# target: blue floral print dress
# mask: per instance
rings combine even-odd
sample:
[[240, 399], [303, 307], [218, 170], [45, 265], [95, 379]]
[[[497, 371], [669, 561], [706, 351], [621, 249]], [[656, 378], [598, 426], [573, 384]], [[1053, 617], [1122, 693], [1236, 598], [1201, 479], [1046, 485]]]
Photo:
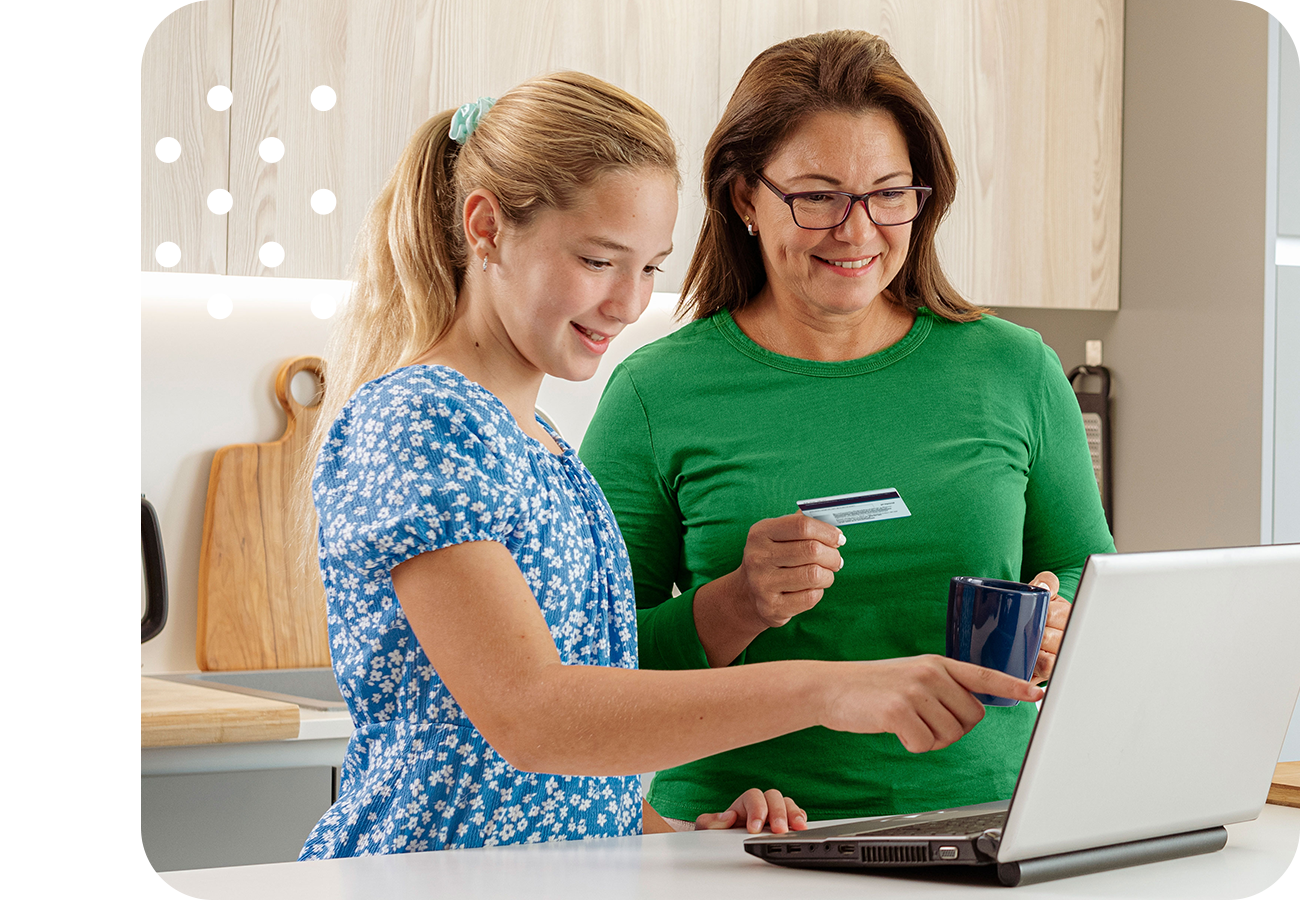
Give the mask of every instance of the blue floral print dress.
[[412, 632], [391, 585], [391, 569], [418, 554], [469, 541], [498, 541], [509, 549], [541, 607], [563, 663], [636, 668], [637, 653], [632, 578], [627, 551], [601, 491], [572, 448], [551, 432], [564, 451], [559, 457], [522, 431], [498, 397], [447, 367], [419, 365], [399, 369], [361, 387], [335, 421], [318, 456], [313, 482], [333, 668], [355, 725], [342, 768], [339, 798], [311, 832], [299, 858], [310, 859], [637, 834], [642, 829], [639, 777], [583, 777], [528, 773], [513, 768], [489, 745], [445, 687]]

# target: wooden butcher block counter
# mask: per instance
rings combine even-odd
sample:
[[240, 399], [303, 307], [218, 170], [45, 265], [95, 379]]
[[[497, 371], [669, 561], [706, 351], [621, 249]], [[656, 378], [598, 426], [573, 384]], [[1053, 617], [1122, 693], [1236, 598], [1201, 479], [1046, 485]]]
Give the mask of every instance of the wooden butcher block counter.
[[145, 748], [202, 744], [260, 742], [298, 738], [300, 725], [300, 710], [298, 705], [221, 690], [147, 677], [141, 677], [141, 746]]
[[1277, 765], [1268, 797], [1269, 803], [1300, 808], [1300, 761], [1281, 762]]

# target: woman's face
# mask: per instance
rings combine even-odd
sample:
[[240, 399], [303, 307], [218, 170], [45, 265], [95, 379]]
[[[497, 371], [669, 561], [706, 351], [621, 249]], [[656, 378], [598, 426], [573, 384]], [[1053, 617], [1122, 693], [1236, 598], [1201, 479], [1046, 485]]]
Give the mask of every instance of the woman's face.
[[525, 228], [506, 230], [488, 273], [502, 280], [498, 313], [510, 342], [528, 366], [555, 377], [576, 381], [592, 378], [610, 341], [627, 325], [636, 321], [649, 303], [657, 267], [671, 251], [673, 228], [677, 212], [677, 187], [672, 175], [658, 170], [620, 171], [598, 177], [579, 204], [567, 210], [544, 209]]
[[[831, 230], [805, 230], [795, 225], [788, 205], [761, 183], [751, 189], [741, 183], [732, 192], [737, 211], [753, 220], [768, 280], [760, 298], [767, 294], [781, 306], [818, 319], [858, 312], [866, 308], [896, 276], [906, 259], [912, 224], [881, 227], [872, 223], [862, 203], [855, 203], [846, 222]], [[789, 136], [761, 173], [783, 193], [830, 190], [859, 194], [887, 187], [913, 184], [911, 162], [905, 138], [890, 114], [879, 111], [862, 112], [828, 111], [812, 115]]]

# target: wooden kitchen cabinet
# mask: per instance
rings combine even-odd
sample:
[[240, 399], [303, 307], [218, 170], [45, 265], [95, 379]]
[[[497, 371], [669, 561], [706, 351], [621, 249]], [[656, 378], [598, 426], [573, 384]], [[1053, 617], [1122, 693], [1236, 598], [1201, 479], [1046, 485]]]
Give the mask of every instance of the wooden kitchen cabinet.
[[[345, 278], [354, 240], [369, 204], [381, 189], [415, 125], [426, 116], [412, 114], [410, 99], [417, 41], [416, 4], [407, 0], [235, 0], [231, 76], [236, 99], [231, 111], [231, 191], [238, 199], [231, 212], [229, 274], [329, 278]], [[259, 259], [259, 249], [267, 242], [276, 242], [284, 249], [284, 261], [272, 269]], [[281, 140], [285, 155], [276, 163], [265, 162], [258, 150], [267, 137]], [[312, 91], [322, 85], [333, 89], [336, 99], [332, 109], [318, 110], [311, 102]], [[321, 190], [331, 191], [338, 205], [326, 215], [312, 210], [312, 195]]]
[[[176, 11], [158, 27], [147, 46], [142, 69], [142, 266], [143, 270], [342, 279], [345, 275], [354, 239], [368, 205], [382, 185], [414, 125], [409, 106], [416, 3], [406, 0], [202, 0]], [[157, 140], [176, 135], [183, 147], [181, 158], [169, 165], [154, 157]], [[228, 188], [234, 204], [227, 214], [213, 213], [205, 203], [210, 190]], [[181, 262], [168, 269], [155, 260], [155, 248], [165, 240], [181, 247]], [[217, 84], [230, 88], [234, 99], [227, 111], [212, 110], [206, 93]], [[311, 196], [322, 188], [335, 194], [337, 206], [327, 215], [312, 211]], [[330, 110], [315, 109], [310, 94], [320, 84], [335, 90], [336, 102]], [[284, 249], [283, 261], [273, 268], [262, 264], [259, 250], [270, 241]], [[270, 163], [258, 152], [266, 139], [280, 140], [284, 155]]]
[[[657, 288], [677, 290], [705, 211], [699, 189], [699, 157], [744, 67], [759, 50], [790, 36], [842, 26], [881, 33], [934, 105], [949, 135], [960, 173], [958, 199], [940, 233], [940, 251], [954, 283], [977, 303], [1005, 307], [1117, 309], [1123, 30], [1123, 0], [807, 0], [574, 0], [561, 4], [512, 0], [208, 0], [173, 13], [150, 41], [143, 67], [145, 202], [142, 266], [157, 271], [152, 250], [161, 239], [178, 240], [183, 256], [174, 271], [331, 278], [346, 277], [357, 229], [414, 127], [433, 112], [503, 91], [530, 75], [568, 67], [591, 72], [637, 94], [665, 114], [682, 150], [683, 193], [673, 253]], [[165, 128], [186, 127], [218, 146], [203, 96], [224, 74], [216, 63], [224, 39], [234, 103], [226, 116], [225, 178], [235, 203], [223, 227], [201, 202], [221, 165], [219, 147], [186, 167], [151, 168], [152, 148]], [[334, 89], [338, 103], [326, 112], [312, 108], [309, 93], [321, 83]], [[312, 211], [309, 198], [321, 188], [334, 192], [338, 206], [326, 216]], [[284, 157], [273, 164], [260, 159], [257, 147], [269, 136], [283, 141]], [[272, 269], [259, 260], [259, 249], [270, 241], [284, 248], [284, 261]]]
[[952, 283], [975, 303], [1001, 307], [1118, 309], [1123, 27], [1123, 0], [819, 0], [797, 4], [721, 0], [723, 42], [719, 52], [723, 104], [752, 58], [768, 46], [795, 35], [840, 28], [863, 29], [885, 37], [902, 66], [925, 93], [945, 129], [959, 172], [957, 198], [938, 234], [939, 253]]
[[565, 69], [584, 71], [618, 85], [650, 104], [664, 116], [678, 141], [683, 187], [673, 241], [674, 249], [655, 284], [658, 291], [678, 290], [705, 211], [699, 188], [700, 164], [704, 146], [719, 117], [717, 51], [723, 43], [717, 0], [569, 0], [562, 3], [522, 2], [515, 0], [426, 0], [417, 4], [417, 46], [412, 97], [413, 116], [407, 134], [428, 115], [486, 96], [497, 96], [530, 76]]
[[[205, 201], [211, 190], [228, 188], [230, 135], [228, 114], [211, 109], [205, 97], [212, 86], [230, 84], [231, 0], [206, 0], [177, 9], [155, 29], [146, 47], [142, 62], [141, 153], [141, 267], [143, 271], [166, 271], [154, 258], [157, 246], [168, 241], [181, 247], [181, 259], [172, 271], [226, 274], [227, 218], [210, 214]], [[154, 147], [166, 137], [180, 142], [180, 156], [170, 164], [159, 159]]]

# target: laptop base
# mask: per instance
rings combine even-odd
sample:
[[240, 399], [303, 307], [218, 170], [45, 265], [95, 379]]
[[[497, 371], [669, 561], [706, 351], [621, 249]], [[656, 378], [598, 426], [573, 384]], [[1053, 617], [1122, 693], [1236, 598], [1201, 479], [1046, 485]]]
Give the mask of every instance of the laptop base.
[[[996, 844], [985, 844], [985, 837], [963, 839], [948, 838], [863, 845], [862, 839], [853, 835], [823, 836], [818, 833], [843, 831], [862, 823], [853, 823], [780, 836], [765, 835], [745, 841], [745, 850], [767, 862], [787, 867], [891, 872], [962, 867], [995, 871], [998, 882], [1013, 887], [1219, 851], [1227, 844], [1227, 830], [1222, 826], [1083, 850], [1038, 857], [1015, 862], [996, 862]], [[957, 850], [950, 856], [939, 854], [942, 849]]]
[[1172, 859], [1215, 852], [1223, 848], [1227, 840], [1226, 828], [1221, 826], [1201, 830], [1019, 861], [997, 864], [998, 879], [1004, 885], [1013, 887]]

